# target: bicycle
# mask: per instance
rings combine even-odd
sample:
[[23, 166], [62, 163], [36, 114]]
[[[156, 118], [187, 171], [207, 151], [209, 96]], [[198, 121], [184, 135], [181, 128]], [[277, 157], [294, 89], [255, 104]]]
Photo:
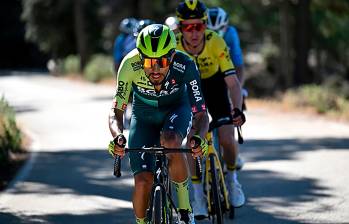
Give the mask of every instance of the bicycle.
[[[233, 219], [235, 215], [235, 211], [234, 207], [229, 205], [228, 194], [227, 188], [225, 182], [224, 174], [222, 164], [222, 157], [219, 150], [215, 149], [212, 139], [213, 139], [213, 135], [212, 130], [226, 124], [232, 124], [232, 118], [223, 118], [214, 123], [210, 123], [209, 131], [206, 136], [208, 143], [208, 154], [207, 158], [205, 162], [204, 179], [204, 188], [206, 192], [207, 196], [207, 202], [209, 218], [212, 220], [212, 223], [223, 224], [224, 222], [223, 217], [224, 213], [229, 212], [229, 218]], [[237, 127], [238, 133], [239, 143], [242, 144], [243, 140], [241, 132], [241, 127]]]
[[[173, 212], [174, 210], [178, 216], [178, 212], [172, 197], [170, 181], [168, 169], [168, 160], [165, 154], [172, 153], [192, 153], [191, 149], [176, 148], [172, 149], [163, 147], [151, 147], [147, 148], [126, 148], [124, 152], [140, 152], [151, 153], [155, 155], [155, 159], [156, 163], [155, 167], [154, 180], [151, 192], [149, 205], [146, 216], [150, 223], [155, 224], [168, 224], [172, 223], [173, 219]], [[119, 177], [121, 176], [121, 160], [120, 156], [116, 156], [114, 163], [114, 176]]]

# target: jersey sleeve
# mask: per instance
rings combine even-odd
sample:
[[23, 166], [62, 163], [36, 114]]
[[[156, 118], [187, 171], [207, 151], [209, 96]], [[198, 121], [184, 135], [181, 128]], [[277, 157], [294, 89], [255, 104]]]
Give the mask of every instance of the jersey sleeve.
[[224, 39], [229, 47], [230, 55], [235, 66], [239, 66], [243, 65], [243, 58], [242, 51], [240, 45], [240, 40], [236, 28], [232, 26], [230, 26], [225, 36], [224, 35]]
[[196, 65], [193, 60], [189, 59], [188, 58], [188, 63], [186, 64], [186, 68], [184, 76], [184, 80], [186, 84], [187, 88], [192, 111], [194, 114], [198, 112], [205, 111], [206, 111], [206, 107], [203, 95], [201, 88], [201, 81], [199, 71]]
[[224, 73], [225, 76], [232, 75], [236, 74], [235, 68], [230, 56], [229, 49], [226, 43], [223, 38], [215, 34], [214, 39], [213, 51], [218, 60], [219, 66], [222, 73]]
[[130, 61], [126, 56], [122, 61], [117, 74], [117, 78], [116, 93], [114, 97], [114, 101], [113, 106], [115, 108], [123, 111], [126, 109], [129, 99], [131, 91], [132, 85], [132, 77], [134, 77], [132, 67]]

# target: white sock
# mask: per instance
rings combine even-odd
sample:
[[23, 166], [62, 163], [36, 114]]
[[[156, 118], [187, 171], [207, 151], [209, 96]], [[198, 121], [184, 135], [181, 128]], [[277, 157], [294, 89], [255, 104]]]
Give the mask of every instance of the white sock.
[[193, 183], [192, 186], [193, 186], [194, 194], [194, 199], [196, 199], [198, 197], [202, 197], [204, 196], [203, 185], [202, 183], [197, 184]]

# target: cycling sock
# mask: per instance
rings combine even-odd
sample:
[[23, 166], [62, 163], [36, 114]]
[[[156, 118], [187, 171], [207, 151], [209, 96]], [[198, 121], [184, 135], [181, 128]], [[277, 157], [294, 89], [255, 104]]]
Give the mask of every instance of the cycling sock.
[[199, 177], [195, 175], [191, 176], [192, 183], [195, 184], [201, 184], [201, 181]]
[[235, 170], [231, 171], [232, 170], [228, 170], [226, 176], [226, 180], [227, 184], [232, 184], [237, 181], [237, 175]]
[[227, 170], [230, 171], [234, 171], [236, 169], [236, 165], [227, 165]]
[[146, 218], [145, 217], [143, 218], [137, 218], [136, 216], [136, 224], [144, 224], [148, 223], [146, 222]]
[[177, 191], [178, 203], [178, 209], [182, 209], [189, 210], [190, 212], [192, 211], [189, 200], [189, 196], [188, 181], [188, 177], [184, 182], [178, 183], [174, 181], [171, 182], [175, 185], [176, 193]]
[[193, 187], [194, 199], [201, 198], [205, 197], [204, 196], [203, 186], [202, 183], [196, 184], [193, 183], [192, 185]]

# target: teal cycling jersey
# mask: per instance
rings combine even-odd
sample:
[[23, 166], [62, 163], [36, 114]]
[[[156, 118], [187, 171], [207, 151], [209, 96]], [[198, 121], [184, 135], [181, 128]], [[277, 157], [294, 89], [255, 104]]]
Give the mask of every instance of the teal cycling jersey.
[[161, 89], [160, 91], [156, 91], [152, 83], [150, 82], [143, 69], [140, 56], [138, 50], [134, 49], [122, 60], [117, 77], [117, 88], [114, 101], [114, 107], [120, 110], [125, 110], [130, 97], [131, 89], [133, 92], [134, 106], [142, 108], [146, 107], [157, 108], [170, 108], [185, 103], [189, 103], [192, 109], [192, 112], [195, 113], [206, 110], [205, 102], [201, 91], [200, 74], [193, 60], [183, 52], [177, 50], [171, 63], [167, 74], [162, 83]]

